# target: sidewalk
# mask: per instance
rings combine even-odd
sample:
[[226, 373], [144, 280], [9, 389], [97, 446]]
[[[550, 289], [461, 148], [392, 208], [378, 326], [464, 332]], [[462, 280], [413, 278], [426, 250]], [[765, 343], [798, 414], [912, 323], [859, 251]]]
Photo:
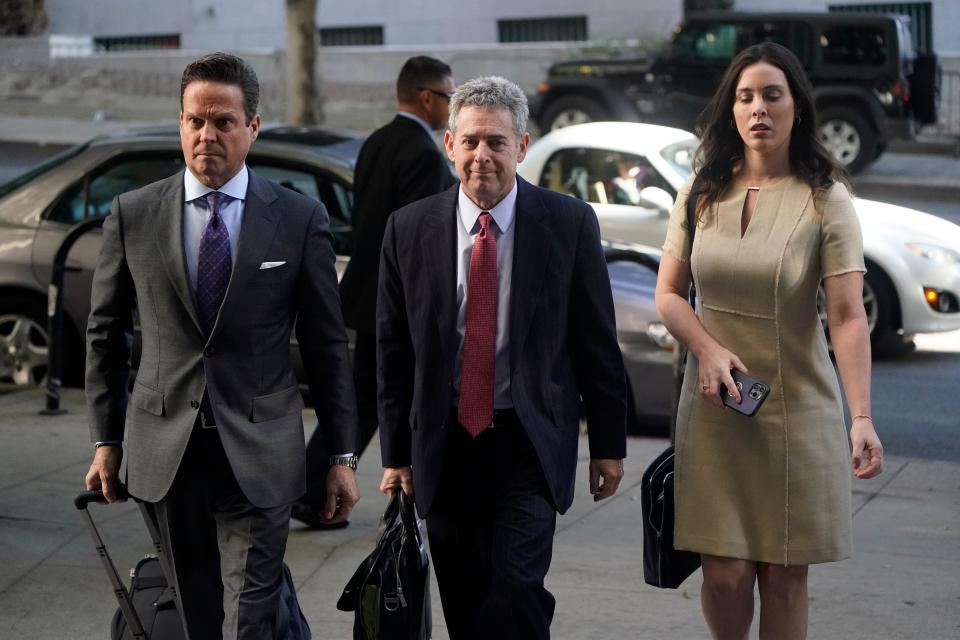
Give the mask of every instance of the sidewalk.
[[[100, 562], [72, 505], [91, 457], [81, 392], [70, 389], [65, 394], [66, 415], [54, 418], [36, 415], [44, 400], [40, 391], [0, 394], [0, 637], [45, 640], [105, 639], [115, 604]], [[889, 639], [948, 640], [960, 637], [960, 465], [893, 458], [882, 477], [854, 485], [856, 556], [848, 561], [812, 568], [810, 639]], [[631, 438], [625, 478], [616, 497], [595, 505], [586, 492], [586, 442], [582, 442], [575, 506], [559, 520], [548, 586], [558, 600], [552, 635], [556, 638], [593, 640], [645, 638], [691, 640], [708, 638], [699, 610], [699, 572], [677, 591], [659, 591], [642, 582], [639, 482], [644, 466], [666, 445], [664, 440]], [[335, 610], [335, 602], [348, 577], [373, 545], [384, 499], [376, 490], [380, 473], [376, 447], [372, 447], [360, 467], [361, 501], [347, 530], [319, 533], [292, 525], [287, 554], [302, 604], [317, 640], [343, 640], [351, 637], [351, 616]], [[130, 503], [111, 507], [92, 507], [117, 566], [125, 573], [150, 547], [136, 508]], [[435, 639], [447, 638], [435, 587]]]

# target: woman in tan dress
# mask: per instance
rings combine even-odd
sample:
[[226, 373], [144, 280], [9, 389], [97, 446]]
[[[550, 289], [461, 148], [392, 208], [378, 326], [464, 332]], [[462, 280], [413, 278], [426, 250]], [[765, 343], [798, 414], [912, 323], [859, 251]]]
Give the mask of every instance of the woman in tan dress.
[[[760, 593], [760, 637], [781, 640], [805, 638], [807, 619], [807, 565], [844, 559], [851, 553], [851, 475], [866, 479], [882, 471], [882, 448], [870, 418], [870, 341], [862, 297], [864, 264], [860, 228], [843, 175], [818, 141], [810, 86], [797, 59], [784, 47], [767, 43], [748, 48], [733, 60], [702, 120], [702, 144], [697, 163], [697, 228], [691, 253], [685, 210], [693, 179], [681, 190], [672, 213], [660, 269], [656, 298], [658, 311], [669, 331], [690, 348], [677, 418], [675, 547], [701, 553], [704, 579], [701, 601], [708, 627], [715, 639], [746, 639], [752, 622], [755, 583]], [[741, 401], [730, 370], [737, 369], [770, 386], [770, 394], [757, 414], [749, 418], [722, 405], [721, 384]], [[840, 392], [815, 304], [820, 283], [826, 292], [829, 331], [852, 418], [848, 450]], [[691, 274], [699, 292], [696, 314], [685, 299]]]

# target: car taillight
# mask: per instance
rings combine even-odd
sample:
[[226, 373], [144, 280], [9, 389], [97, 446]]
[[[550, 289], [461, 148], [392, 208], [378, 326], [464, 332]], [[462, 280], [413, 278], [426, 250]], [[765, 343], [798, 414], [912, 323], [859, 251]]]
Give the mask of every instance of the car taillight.
[[898, 80], [890, 86], [889, 90], [894, 97], [900, 99], [905, 103], [909, 101], [910, 95], [910, 91], [909, 86], [906, 81]]
[[538, 92], [541, 93], [546, 93], [548, 92], [550, 87], [548, 83], [544, 82], [545, 83], [540, 83], [538, 86]]

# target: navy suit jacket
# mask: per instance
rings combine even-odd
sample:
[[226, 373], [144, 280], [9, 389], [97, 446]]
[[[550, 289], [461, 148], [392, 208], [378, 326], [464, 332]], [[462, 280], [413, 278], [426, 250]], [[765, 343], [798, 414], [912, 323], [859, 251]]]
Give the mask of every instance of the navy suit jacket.
[[[536, 451], [557, 511], [564, 512], [572, 503], [577, 454], [581, 403], [588, 422], [591, 458], [625, 458], [626, 445], [626, 384], [622, 358], [617, 341], [612, 296], [595, 213], [584, 202], [529, 184], [518, 176], [510, 315], [509, 319], [511, 392], [514, 408]], [[418, 510], [426, 516], [436, 494], [449, 430], [462, 428], [451, 416], [458, 336], [456, 329], [456, 210], [459, 184], [441, 193], [397, 210], [388, 220], [382, 249], [377, 308], [379, 411], [382, 456], [384, 467], [412, 466]]]

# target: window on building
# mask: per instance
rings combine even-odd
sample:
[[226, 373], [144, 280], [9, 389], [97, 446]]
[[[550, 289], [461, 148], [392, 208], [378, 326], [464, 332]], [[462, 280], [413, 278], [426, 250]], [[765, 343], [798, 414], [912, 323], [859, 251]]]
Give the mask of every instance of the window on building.
[[823, 62], [827, 64], [865, 66], [881, 66], [886, 63], [888, 52], [885, 31], [881, 28], [875, 27], [844, 25], [835, 27], [825, 28], [821, 36], [821, 42]]
[[159, 35], [113, 36], [94, 38], [94, 50], [99, 53], [142, 50], [175, 49], [180, 49], [180, 34], [164, 34]]
[[569, 16], [562, 17], [498, 20], [498, 26], [499, 42], [505, 43], [555, 41], [582, 41], [587, 39], [587, 16]]
[[331, 47], [336, 46], [367, 46], [384, 44], [384, 30], [382, 25], [369, 26], [333, 27], [319, 29], [320, 41], [321, 46]]

